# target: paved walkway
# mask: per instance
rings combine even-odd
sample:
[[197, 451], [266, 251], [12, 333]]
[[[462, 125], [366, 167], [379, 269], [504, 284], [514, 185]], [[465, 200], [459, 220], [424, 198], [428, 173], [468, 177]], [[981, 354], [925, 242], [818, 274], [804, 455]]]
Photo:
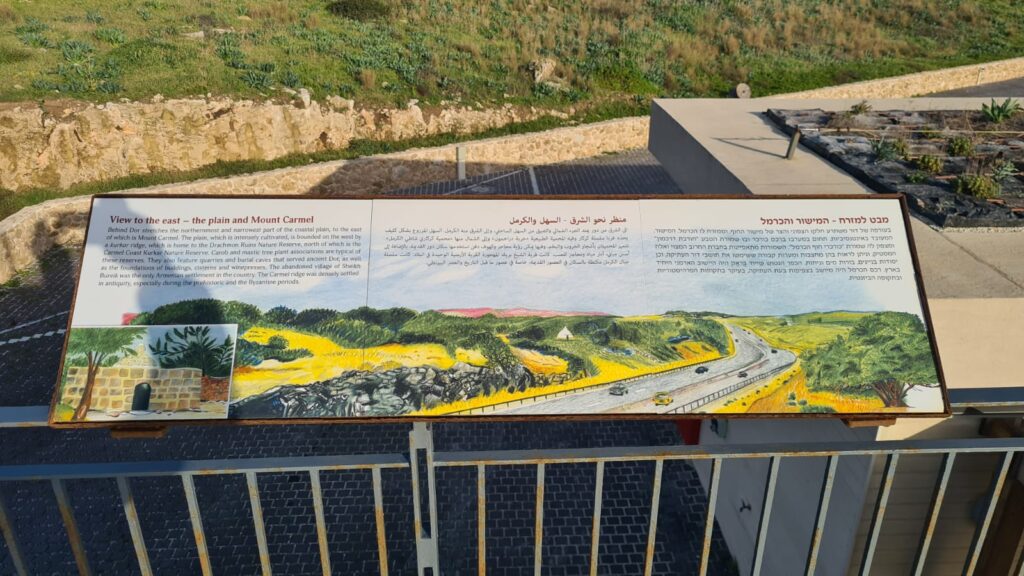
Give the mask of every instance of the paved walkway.
[[[0, 429], [0, 465], [268, 457], [407, 452], [410, 425], [359, 425], [175, 427], [162, 439], [113, 440], [105, 430], [54, 431], [47, 428]], [[0, 406], [48, 405], [56, 378], [62, 342], [77, 269], [77, 250], [52, 252], [42, 263], [0, 290]], [[403, 195], [680, 193], [650, 153], [640, 150], [568, 163], [506, 173], [400, 191]], [[435, 425], [435, 448], [448, 451], [596, 447], [679, 444], [675, 426], [669, 422], [612, 422], [456, 423]], [[652, 465], [618, 462], [605, 467], [600, 565], [602, 574], [637, 574], [643, 564], [651, 491]], [[578, 574], [588, 565], [595, 468], [590, 465], [548, 466], [544, 540], [545, 574]], [[488, 574], [522, 574], [533, 566], [535, 471], [527, 466], [488, 469]], [[302, 474], [263, 474], [258, 477], [271, 557], [275, 574], [318, 574], [318, 553], [308, 477]], [[373, 503], [369, 471], [322, 473], [328, 533], [334, 572], [341, 574], [368, 574], [377, 572]], [[197, 490], [215, 573], [257, 573], [259, 564], [244, 478], [229, 475], [196, 478]], [[706, 504], [694, 467], [684, 462], [665, 464], [654, 569], [655, 574], [687, 574], [696, 572]], [[132, 484], [152, 564], [157, 574], [199, 573], [184, 495], [176, 477], [133, 480]], [[72, 573], [74, 564], [49, 482], [21, 482], [0, 486], [31, 573]], [[114, 480], [70, 481], [69, 492], [95, 574], [126, 574], [138, 572]], [[475, 573], [476, 563], [475, 469], [441, 469], [437, 474], [440, 553], [445, 574]], [[382, 472], [391, 574], [415, 574], [412, 532], [412, 495], [407, 471]], [[735, 574], [721, 535], [715, 531], [711, 574]], [[14, 571], [4, 548], [0, 548], [0, 574]]]
[[942, 92], [930, 94], [929, 97], [969, 97], [973, 96], [990, 97], [1011, 97], [1024, 98], [1024, 77], [1012, 80], [985, 84], [964, 88]]

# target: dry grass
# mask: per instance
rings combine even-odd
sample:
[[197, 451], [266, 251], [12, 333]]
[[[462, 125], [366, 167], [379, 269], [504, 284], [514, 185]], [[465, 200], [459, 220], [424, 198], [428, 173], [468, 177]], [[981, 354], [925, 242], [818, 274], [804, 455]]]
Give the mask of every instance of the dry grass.
[[358, 75], [359, 82], [364, 88], [371, 89], [375, 88], [377, 83], [377, 76], [375, 71], [371, 69], [361, 69]]
[[0, 7], [0, 23], [15, 23], [18, 19], [17, 15], [12, 7], [6, 4], [2, 4]]

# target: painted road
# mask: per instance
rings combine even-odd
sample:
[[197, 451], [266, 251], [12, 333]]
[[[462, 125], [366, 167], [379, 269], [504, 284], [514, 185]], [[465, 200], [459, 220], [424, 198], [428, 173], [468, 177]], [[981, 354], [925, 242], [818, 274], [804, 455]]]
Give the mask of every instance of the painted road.
[[[625, 383], [630, 392], [620, 396], [610, 394], [611, 384], [583, 390], [577, 393], [547, 399], [541, 398], [532, 403], [486, 411], [488, 414], [532, 415], [541, 414], [646, 413], [670, 413], [689, 402], [705, 397], [740, 381], [763, 376], [751, 382], [747, 387], [758, 385], [771, 376], [773, 370], [791, 365], [797, 359], [793, 353], [779, 348], [774, 354], [770, 345], [759, 337], [736, 326], [726, 325], [735, 341], [735, 353], [731, 356], [702, 364], [709, 370], [702, 374], [696, 373], [697, 365], [645, 377]], [[667, 405], [655, 405], [653, 399], [656, 393], [666, 392], [673, 401]], [[739, 376], [744, 371], [747, 376]]]

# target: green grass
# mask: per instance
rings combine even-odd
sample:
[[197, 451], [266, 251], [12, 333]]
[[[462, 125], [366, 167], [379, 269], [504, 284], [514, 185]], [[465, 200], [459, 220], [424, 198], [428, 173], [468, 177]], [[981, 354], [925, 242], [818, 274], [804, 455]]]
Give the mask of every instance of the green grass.
[[55, 188], [39, 188], [16, 192], [0, 188], [0, 220], [25, 207], [53, 199], [113, 192], [121, 190], [236, 175], [342, 159], [349, 159], [401, 151], [415, 148], [440, 146], [474, 139], [520, 134], [555, 128], [581, 122], [597, 122], [614, 118], [644, 114], [647, 110], [647, 104], [631, 102], [605, 103], [587, 109], [572, 119], [566, 120], [554, 117], [547, 117], [472, 134], [442, 134], [398, 141], [354, 140], [347, 149], [330, 150], [307, 154], [294, 154], [271, 160], [220, 161], [191, 171], [156, 172], [75, 185], [65, 189]]
[[729, 322], [756, 333], [774, 347], [788, 349], [800, 352], [810, 351], [832, 341], [838, 336], [847, 336], [857, 321], [870, 313], [836, 311], [821, 313], [817, 312], [788, 316], [749, 317], [727, 318]]
[[[667, 0], [558, 0], [540, 5], [524, 0], [490, 0], [399, 2], [395, 0], [122, 0], [113, 3], [102, 0], [38, 0], [5, 4], [0, 15], [0, 99], [14, 101], [61, 97], [101, 101], [117, 98], [143, 99], [158, 93], [171, 97], [212, 94], [245, 97], [274, 97], [282, 86], [306, 87], [317, 97], [339, 94], [367, 106], [400, 104], [413, 97], [431, 104], [454, 99], [484, 103], [564, 104], [616, 95], [724, 96], [736, 82], [750, 82], [755, 96], [1019, 55], [1024, 47], [1024, 6], [1013, 0], [965, 0], [943, 3], [921, 0], [838, 2], [765, 0], [706, 2]], [[534, 86], [530, 63], [542, 57], [556, 58], [566, 91]]]
[[[126, 98], [217, 96], [289, 100], [283, 89], [307, 88], [318, 100], [334, 94], [354, 98], [360, 107], [402, 106], [412, 97], [429, 106], [453, 101], [494, 107], [505, 103], [585, 110], [575, 120], [590, 121], [646, 113], [650, 97], [724, 96], [737, 82], [748, 82], [757, 96], [1016, 56], [1024, 52], [1024, 4], [1011, 0], [961, 0], [952, 4], [921, 0], [838, 2], [768, 0], [704, 2], [668, 0], [559, 0], [541, 5], [525, 0], [490, 0], [399, 2], [395, 0], [118, 0], [35, 0], [0, 4], [0, 102], [66, 99], [100, 102]], [[22, 207], [53, 198], [230, 175], [261, 170], [554, 127], [566, 123], [552, 118], [472, 136], [443, 136], [398, 143], [358, 142], [349, 150], [286, 157], [275, 160], [220, 163], [189, 172], [147, 174], [72, 187], [0, 193], [0, 219]], [[533, 61], [553, 57], [561, 89], [533, 84]]]

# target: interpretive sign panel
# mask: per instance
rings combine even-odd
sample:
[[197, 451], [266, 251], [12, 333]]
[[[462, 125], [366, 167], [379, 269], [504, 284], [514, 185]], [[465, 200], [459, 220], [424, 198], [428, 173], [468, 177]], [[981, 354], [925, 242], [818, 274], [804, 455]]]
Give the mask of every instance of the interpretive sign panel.
[[902, 198], [890, 196], [825, 197], [618, 197], [611, 199], [419, 199], [101, 196], [95, 198], [50, 422], [60, 425], [149, 421], [332, 419], [477, 416], [669, 416], [703, 414], [870, 417], [945, 414], [948, 406]]

